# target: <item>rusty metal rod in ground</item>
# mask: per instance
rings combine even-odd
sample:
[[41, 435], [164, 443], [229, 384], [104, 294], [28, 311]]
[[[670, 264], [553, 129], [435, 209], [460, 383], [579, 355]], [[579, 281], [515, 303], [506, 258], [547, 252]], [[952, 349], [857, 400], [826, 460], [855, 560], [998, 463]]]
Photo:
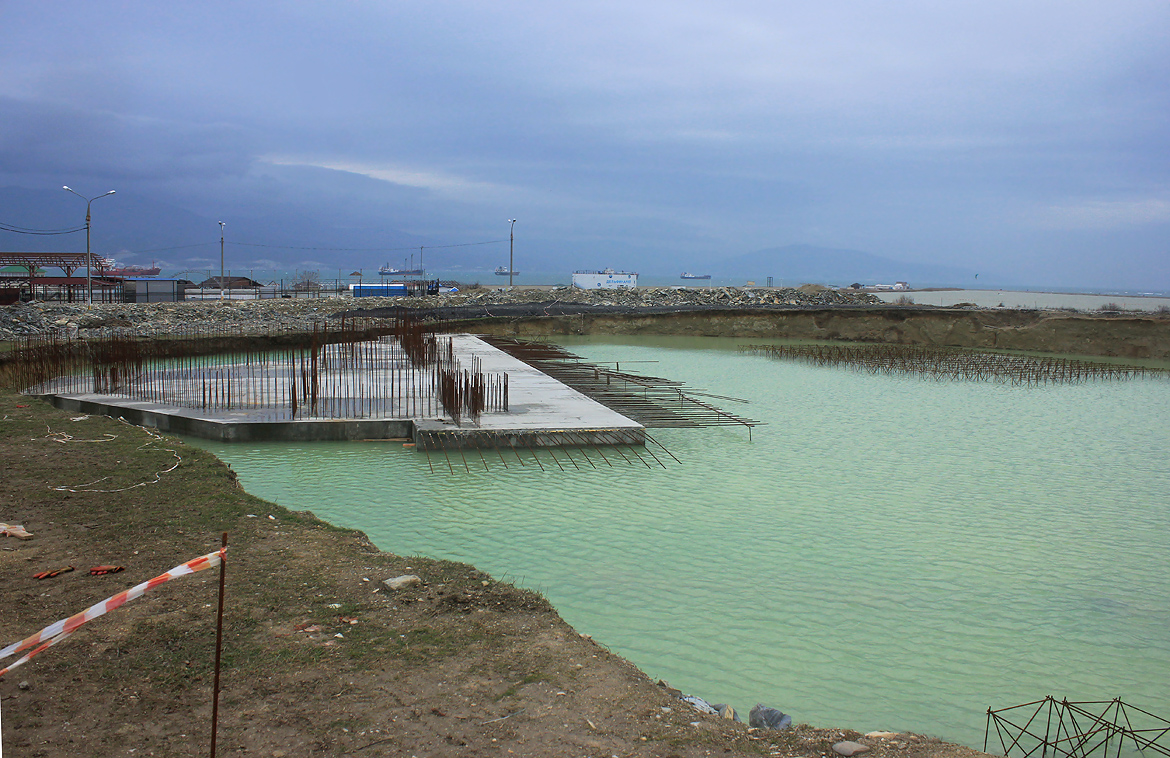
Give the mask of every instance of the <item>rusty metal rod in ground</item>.
[[212, 730], [210, 748], [210, 758], [215, 758], [216, 754], [221, 663], [225, 580], [226, 568], [226, 549], [228, 541], [228, 532], [222, 533], [219, 587], [215, 657], [214, 668]]

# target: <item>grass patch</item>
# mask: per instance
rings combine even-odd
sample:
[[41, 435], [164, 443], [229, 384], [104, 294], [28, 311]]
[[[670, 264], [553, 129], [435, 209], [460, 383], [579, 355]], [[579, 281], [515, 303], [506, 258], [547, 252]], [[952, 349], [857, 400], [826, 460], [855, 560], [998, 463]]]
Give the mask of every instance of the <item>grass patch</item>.
[[511, 685], [501, 693], [494, 698], [495, 702], [517, 695], [522, 686], [542, 681], [546, 678], [542, 671], [533, 671], [525, 676], [519, 681]]

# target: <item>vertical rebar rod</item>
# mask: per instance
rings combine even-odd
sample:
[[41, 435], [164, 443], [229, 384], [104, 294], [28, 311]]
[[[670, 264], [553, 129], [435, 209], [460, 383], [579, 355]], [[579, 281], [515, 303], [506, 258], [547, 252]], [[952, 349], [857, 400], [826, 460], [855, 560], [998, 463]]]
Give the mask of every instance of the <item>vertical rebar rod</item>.
[[214, 667], [212, 724], [210, 750], [210, 758], [215, 758], [216, 754], [218, 723], [218, 710], [219, 702], [223, 624], [226, 566], [226, 549], [228, 542], [228, 533], [223, 531], [221, 545], [218, 607], [217, 614], [216, 643]]

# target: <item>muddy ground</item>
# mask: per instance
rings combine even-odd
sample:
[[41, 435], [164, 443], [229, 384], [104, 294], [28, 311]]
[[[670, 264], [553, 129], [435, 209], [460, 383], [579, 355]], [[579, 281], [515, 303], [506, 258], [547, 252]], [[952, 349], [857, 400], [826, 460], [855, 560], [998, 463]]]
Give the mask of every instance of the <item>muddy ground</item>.
[[[912, 734], [868, 738], [853, 731], [800, 725], [785, 732], [763, 732], [697, 712], [598, 642], [575, 633], [543, 598], [460, 564], [380, 553], [361, 533], [334, 528], [306, 513], [293, 513], [242, 492], [232, 471], [208, 453], [114, 419], [71, 415], [19, 395], [0, 392], [0, 522], [23, 524], [34, 536], [27, 540], [0, 538], [0, 572], [6, 592], [0, 623], [0, 645], [15, 641], [124, 589], [217, 548], [223, 531], [229, 536], [219, 755], [307, 756], [834, 756], [832, 744], [850, 738], [871, 746], [870, 756], [974, 758], [976, 751]], [[4, 750], [10, 756], [205, 756], [209, 745], [218, 574], [211, 570], [170, 582], [79, 629], [73, 636], [0, 679]], [[421, 576], [422, 585], [394, 592], [381, 582], [406, 573]], [[123, 565], [120, 573], [91, 576], [88, 569], [100, 565]], [[75, 569], [53, 578], [34, 579], [36, 573], [69, 566]]]

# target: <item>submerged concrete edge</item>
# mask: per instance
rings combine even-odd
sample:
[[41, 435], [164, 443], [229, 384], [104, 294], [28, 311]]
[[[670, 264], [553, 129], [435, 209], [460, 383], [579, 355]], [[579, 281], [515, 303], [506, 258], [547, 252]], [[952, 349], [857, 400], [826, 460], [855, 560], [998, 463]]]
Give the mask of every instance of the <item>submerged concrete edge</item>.
[[410, 439], [422, 450], [489, 448], [528, 448], [625, 445], [642, 446], [646, 445], [646, 430], [642, 426], [586, 429], [542, 428], [512, 429], [483, 429], [471, 426], [453, 428], [447, 423], [422, 419], [319, 419], [264, 422], [212, 419], [201, 417], [187, 409], [127, 399], [116, 399], [95, 395], [33, 394], [61, 410], [122, 418], [130, 423], [164, 432], [224, 442], [305, 442]]
[[120, 401], [104, 400], [102, 396], [41, 394], [36, 396], [63, 410], [124, 418], [128, 422], [170, 433], [228, 442], [285, 441], [355, 441], [394, 438], [412, 438], [414, 433], [413, 422], [402, 419], [329, 419], [261, 422], [251, 421], [238, 422], [200, 417], [185, 409], [131, 400]]

